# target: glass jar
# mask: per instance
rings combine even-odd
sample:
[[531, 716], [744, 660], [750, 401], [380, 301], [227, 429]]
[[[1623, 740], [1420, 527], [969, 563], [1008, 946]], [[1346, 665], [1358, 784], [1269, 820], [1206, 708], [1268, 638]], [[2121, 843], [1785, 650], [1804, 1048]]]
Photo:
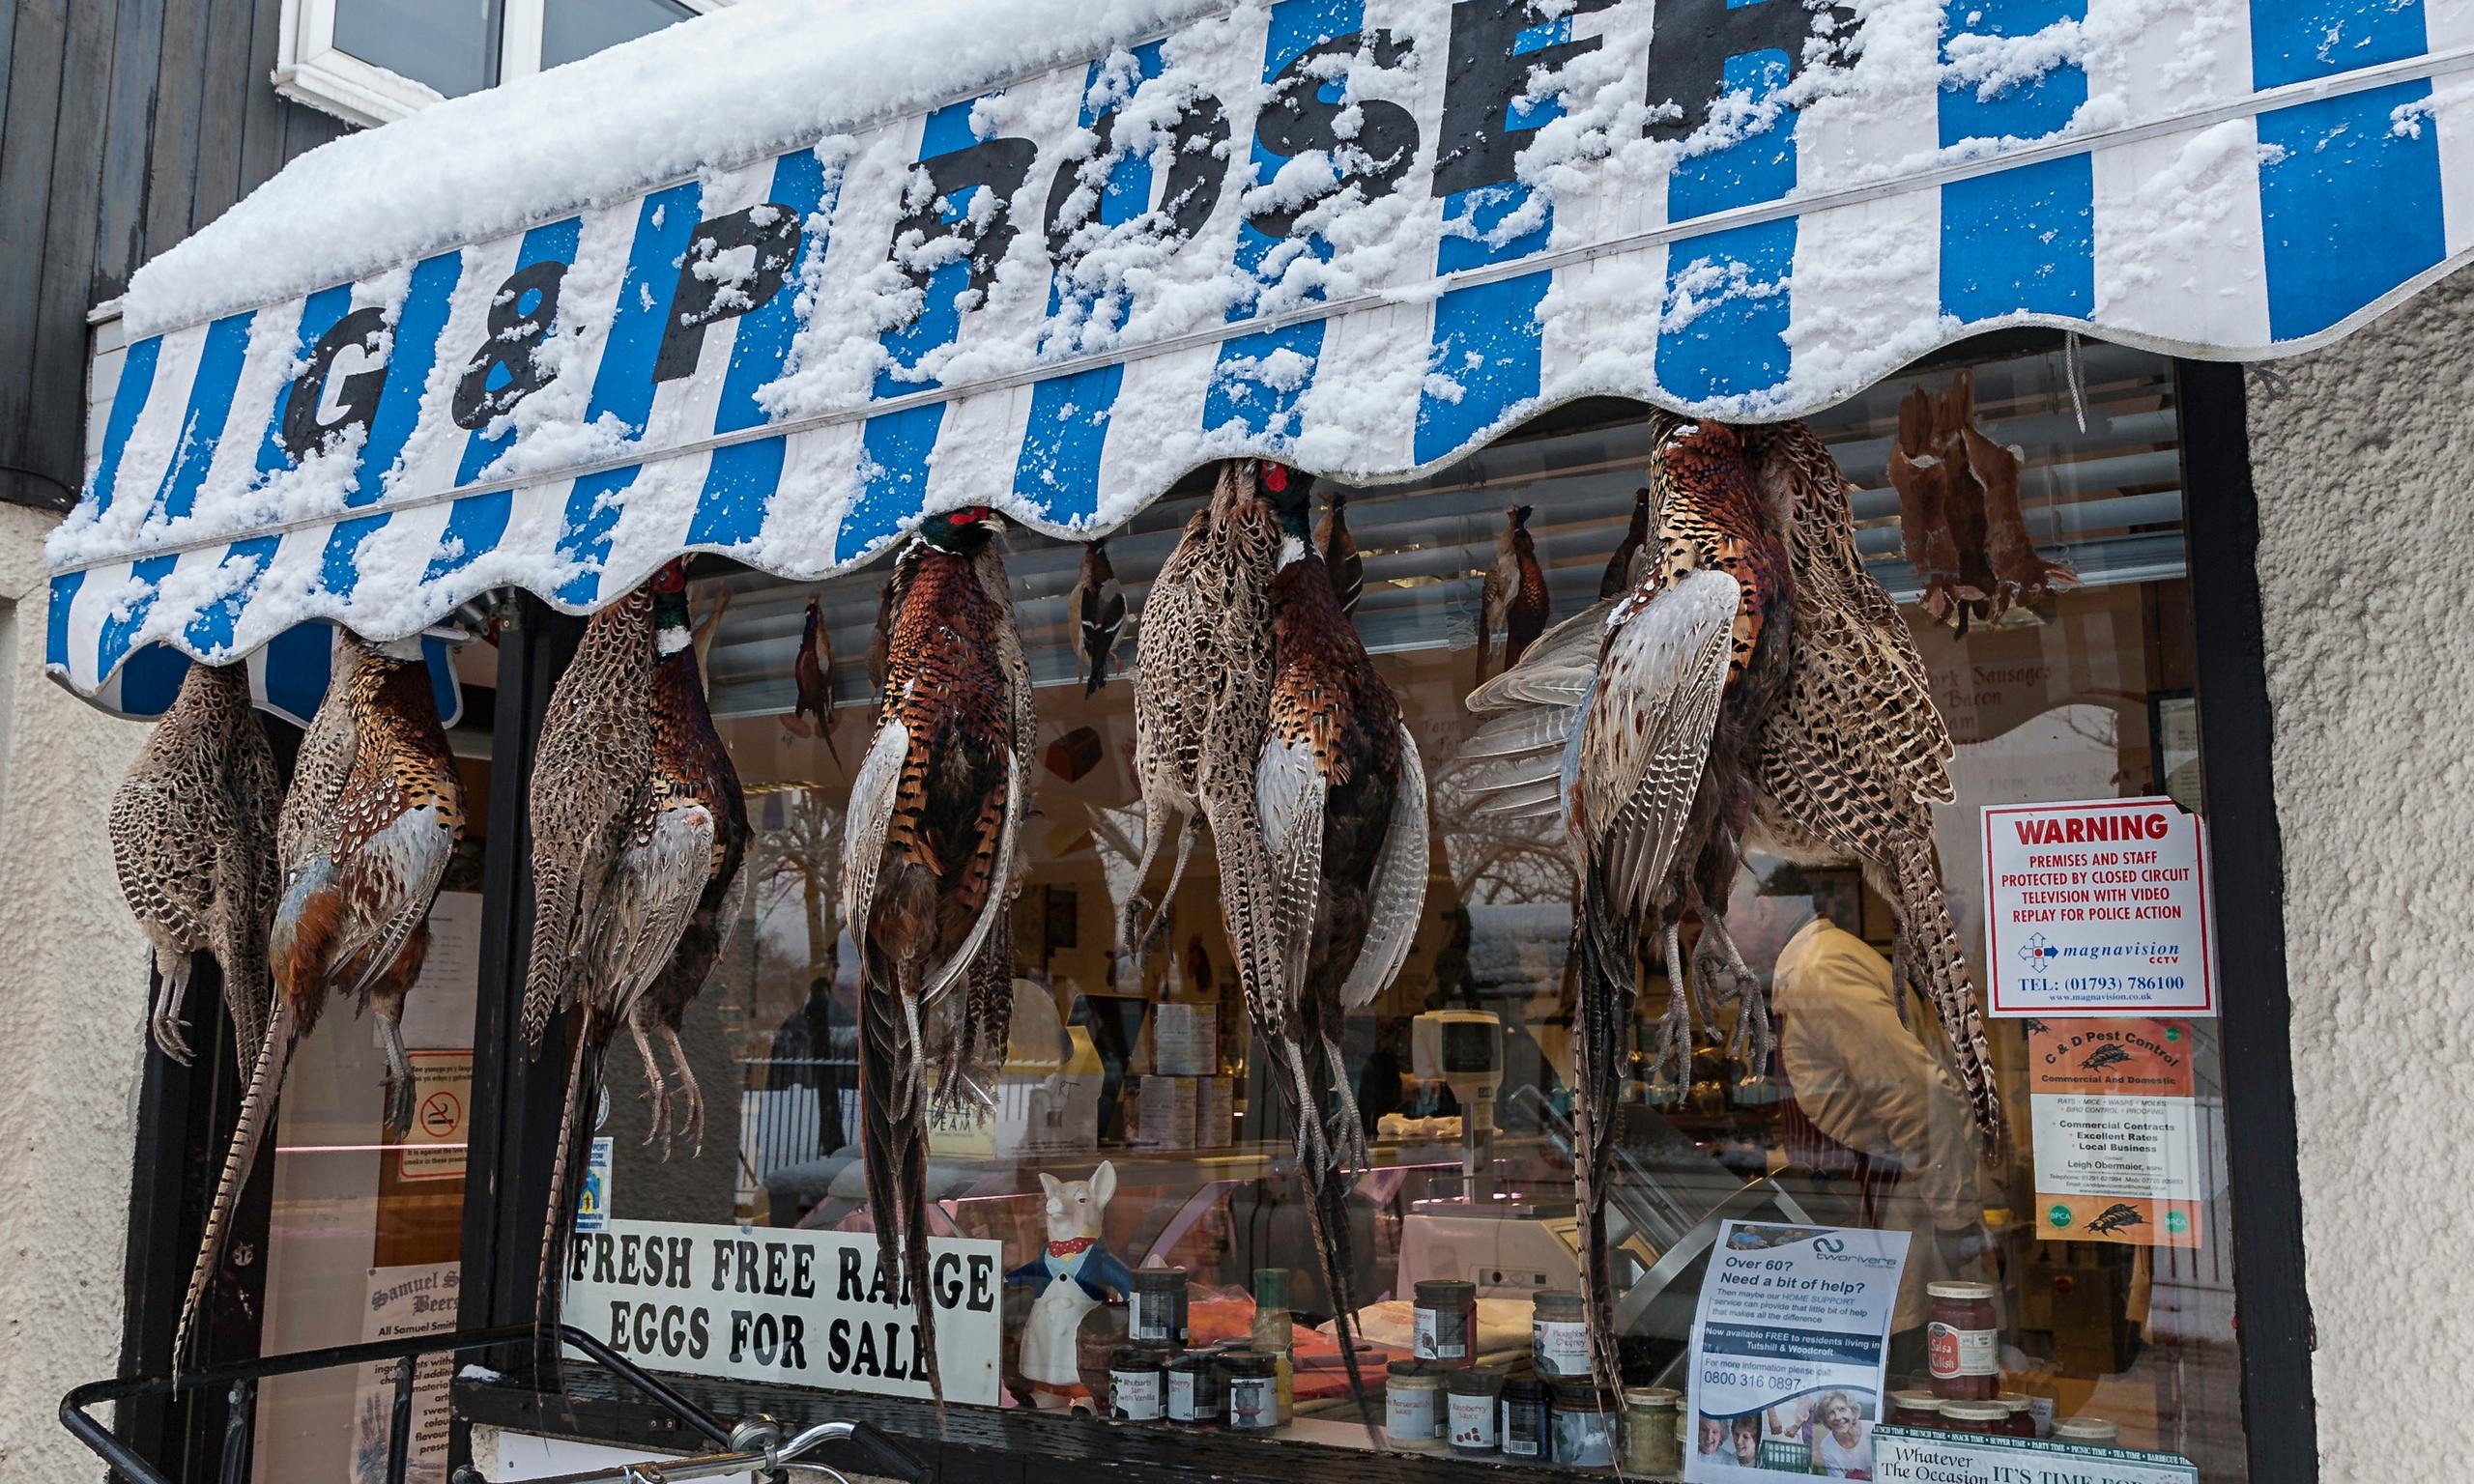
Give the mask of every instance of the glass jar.
[[2118, 1425], [2107, 1419], [2082, 1416], [2057, 1422], [2052, 1428], [2052, 1441], [2090, 1446], [2114, 1447], [2117, 1445], [2119, 1434]]
[[1623, 1443], [1625, 1472], [1632, 1475], [1655, 1479], [1673, 1477], [1681, 1472], [1683, 1461], [1677, 1415], [1682, 1403], [1681, 1392], [1669, 1387], [1630, 1388], [1624, 1392], [1625, 1424]]
[[1235, 1431], [1272, 1431], [1280, 1425], [1279, 1368], [1276, 1357], [1251, 1351], [1223, 1353], [1220, 1364], [1225, 1386], [1228, 1426]]
[[1187, 1270], [1182, 1267], [1141, 1269], [1133, 1272], [1133, 1287], [1129, 1297], [1129, 1337], [1134, 1344], [1165, 1347], [1183, 1347], [1189, 1340], [1189, 1294]]
[[1592, 1376], [1585, 1306], [1580, 1293], [1565, 1290], [1540, 1290], [1533, 1299], [1533, 1361], [1539, 1376], [1551, 1378], [1580, 1378]]
[[1464, 1280], [1424, 1280], [1414, 1284], [1414, 1326], [1413, 1354], [1417, 1358], [1436, 1361], [1447, 1367], [1459, 1368], [1474, 1364], [1477, 1327], [1475, 1283]]
[[1551, 1383], [1551, 1412], [1552, 1462], [1574, 1467], [1605, 1467], [1614, 1463], [1611, 1413], [1616, 1401], [1612, 1393], [1588, 1381], [1562, 1380]]
[[1293, 1318], [1288, 1306], [1288, 1269], [1259, 1269], [1254, 1273], [1254, 1305], [1251, 1333], [1251, 1350], [1273, 1358], [1278, 1425], [1285, 1425], [1293, 1415]]
[[2010, 1413], [1997, 1401], [1944, 1401], [1941, 1407], [1942, 1430], [1953, 1433], [1998, 1435], [2006, 1434]]
[[1499, 1433], [1500, 1448], [1505, 1455], [1545, 1462], [1551, 1457], [1551, 1411], [1547, 1384], [1534, 1376], [1508, 1376], [1502, 1393]]
[[1447, 1371], [1432, 1362], [1406, 1359], [1392, 1361], [1387, 1368], [1385, 1401], [1385, 1433], [1392, 1441], [1430, 1442], [1441, 1435], [1444, 1386]]
[[1990, 1283], [1944, 1281], [1928, 1283], [1927, 1352], [1934, 1394], [1945, 1400], [1991, 1401], [1999, 1392], [1999, 1320], [1994, 1306], [1995, 1289]]
[[1939, 1429], [1942, 1423], [1940, 1400], [1930, 1388], [1903, 1388], [1889, 1392], [1890, 1413], [1886, 1419], [1891, 1425], [1919, 1429]]
[[1445, 1403], [1448, 1441], [1454, 1453], [1492, 1454], [1499, 1450], [1500, 1410], [1506, 1379], [1503, 1372], [1494, 1368], [1469, 1367], [1448, 1373]]
[[1110, 1413], [1112, 1421], [1157, 1421], [1164, 1415], [1165, 1382], [1165, 1356], [1160, 1350], [1128, 1344], [1114, 1349], [1109, 1359]]
[[2038, 1435], [2033, 1407], [2033, 1399], [2025, 1393], [2013, 1391], [2001, 1391], [1995, 1399], [2010, 1412], [2005, 1430], [2012, 1436], [2027, 1439], [2035, 1439]]
[[1203, 1351], [1190, 1351], [1172, 1357], [1166, 1365], [1166, 1417], [1171, 1422], [1197, 1426], [1216, 1424], [1224, 1418], [1226, 1412], [1223, 1379], [1215, 1354]]

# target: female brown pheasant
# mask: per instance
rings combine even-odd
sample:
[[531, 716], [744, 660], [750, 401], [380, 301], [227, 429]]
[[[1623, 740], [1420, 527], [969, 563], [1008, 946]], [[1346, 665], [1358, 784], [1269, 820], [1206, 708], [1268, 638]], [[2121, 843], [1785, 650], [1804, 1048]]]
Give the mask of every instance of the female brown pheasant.
[[672, 562], [652, 580], [656, 654], [651, 696], [653, 768], [664, 800], [697, 802], [716, 821], [702, 887], [671, 958], [630, 1013], [628, 1025], [645, 1067], [651, 1111], [646, 1143], [661, 1140], [666, 1156], [674, 1127], [670, 1113], [673, 1088], [658, 1067], [649, 1038], [657, 1032], [668, 1048], [684, 1111], [675, 1127], [699, 1151], [704, 1127], [702, 1094], [678, 1036], [686, 1008], [700, 995], [742, 912], [747, 885], [741, 870], [751, 834], [742, 788], [722, 738], [714, 727], [694, 645], [684, 587], [683, 563]]
[[[877, 728], [854, 783], [846, 830], [843, 909], [863, 955], [859, 1036], [861, 1148], [882, 1274], [914, 1304], [917, 1352], [912, 1373], [926, 1379], [941, 1409], [926, 1225], [926, 1147], [930, 1062], [939, 1064], [938, 1099], [960, 1097], [1002, 1050], [1011, 1013], [1011, 901], [1018, 885], [1020, 839], [1031, 788], [1032, 693], [992, 511], [972, 506], [931, 517], [898, 559], [881, 609], [879, 642], [884, 667]], [[932, 1044], [930, 1029], [959, 988], [961, 1012]]]
[[295, 1047], [315, 1026], [331, 991], [374, 1007], [389, 1068], [389, 1124], [408, 1125], [413, 1082], [399, 1029], [403, 994], [417, 976], [426, 947], [425, 923], [464, 822], [461, 791], [417, 641], [371, 645], [346, 634], [338, 646], [338, 673], [308, 729], [277, 827], [284, 889], [270, 941], [275, 989], [270, 1022], [249, 1079], [183, 1307], [174, 1352], [179, 1358], [221, 1255], [233, 1205], [250, 1172]]
[[158, 724], [112, 799], [108, 831], [122, 893], [153, 949], [159, 990], [149, 1020], [152, 1037], [166, 1056], [186, 1066], [193, 1058], [180, 1016], [195, 952], [210, 952], [219, 966], [242, 1077], [250, 1074], [264, 1031], [270, 990], [265, 943], [281, 887], [274, 843], [282, 790], [274, 759], [253, 706], [244, 665], [214, 666], [192, 662], [173, 703]]
[[1506, 510], [1506, 524], [1482, 586], [1479, 642], [1474, 684], [1483, 683], [1490, 670], [1493, 636], [1499, 629], [1506, 636], [1501, 670], [1510, 670], [1546, 627], [1550, 607], [1550, 594], [1526, 524], [1534, 510], [1522, 504]]

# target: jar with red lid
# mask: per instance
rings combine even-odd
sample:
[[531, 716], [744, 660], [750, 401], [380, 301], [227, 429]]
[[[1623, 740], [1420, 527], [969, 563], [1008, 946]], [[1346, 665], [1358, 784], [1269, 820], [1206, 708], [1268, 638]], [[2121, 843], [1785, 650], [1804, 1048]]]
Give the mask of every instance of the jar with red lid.
[[2027, 1439], [2038, 1437], [2033, 1411], [2033, 1399], [2023, 1392], [2003, 1391], [1998, 1394], [1996, 1400], [2008, 1410], [2009, 1414], [2004, 1430], [2011, 1436]]
[[1982, 1282], [1942, 1281], [1928, 1284], [1927, 1347], [1932, 1391], [1942, 1400], [1992, 1402], [2000, 1391], [1999, 1362], [1999, 1321], [1994, 1304], [1995, 1288]]
[[1928, 1388], [1905, 1388], [1891, 1391], [1888, 1398], [1891, 1410], [1887, 1421], [1892, 1425], [1915, 1429], [1934, 1430], [1942, 1427], [1940, 1399]]
[[1941, 1409], [1942, 1430], [1953, 1433], [1998, 1435], [2007, 1433], [2009, 1411], [1997, 1401], [1946, 1401]]

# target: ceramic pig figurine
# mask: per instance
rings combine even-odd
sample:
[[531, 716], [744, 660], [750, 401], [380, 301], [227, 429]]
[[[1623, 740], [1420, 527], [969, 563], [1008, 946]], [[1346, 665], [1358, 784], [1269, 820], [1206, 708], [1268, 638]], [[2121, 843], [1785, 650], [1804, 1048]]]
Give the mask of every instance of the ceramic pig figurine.
[[1131, 1271], [1106, 1249], [1103, 1238], [1104, 1214], [1117, 1184], [1112, 1164], [1104, 1160], [1086, 1181], [1064, 1182], [1041, 1173], [1048, 1239], [1040, 1255], [1007, 1273], [1006, 1283], [1034, 1287], [1037, 1297], [1022, 1332], [1019, 1357], [1021, 1373], [1032, 1384], [1039, 1406], [1065, 1409], [1081, 1390], [1076, 1340], [1081, 1319], [1103, 1299], [1127, 1298], [1133, 1285]]

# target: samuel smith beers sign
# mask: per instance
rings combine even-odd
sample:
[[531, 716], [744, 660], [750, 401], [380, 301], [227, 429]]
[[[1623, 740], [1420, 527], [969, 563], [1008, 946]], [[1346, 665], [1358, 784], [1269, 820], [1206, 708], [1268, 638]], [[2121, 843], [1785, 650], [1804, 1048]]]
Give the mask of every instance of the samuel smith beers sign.
[[[910, 1297], [879, 1272], [875, 1235], [615, 1220], [599, 1231], [577, 1235], [570, 1249], [563, 1318], [650, 1370], [927, 1398]], [[986, 1239], [932, 1239], [930, 1270], [940, 1377], [946, 1397], [963, 1403], [999, 1404], [1001, 1242]]]

